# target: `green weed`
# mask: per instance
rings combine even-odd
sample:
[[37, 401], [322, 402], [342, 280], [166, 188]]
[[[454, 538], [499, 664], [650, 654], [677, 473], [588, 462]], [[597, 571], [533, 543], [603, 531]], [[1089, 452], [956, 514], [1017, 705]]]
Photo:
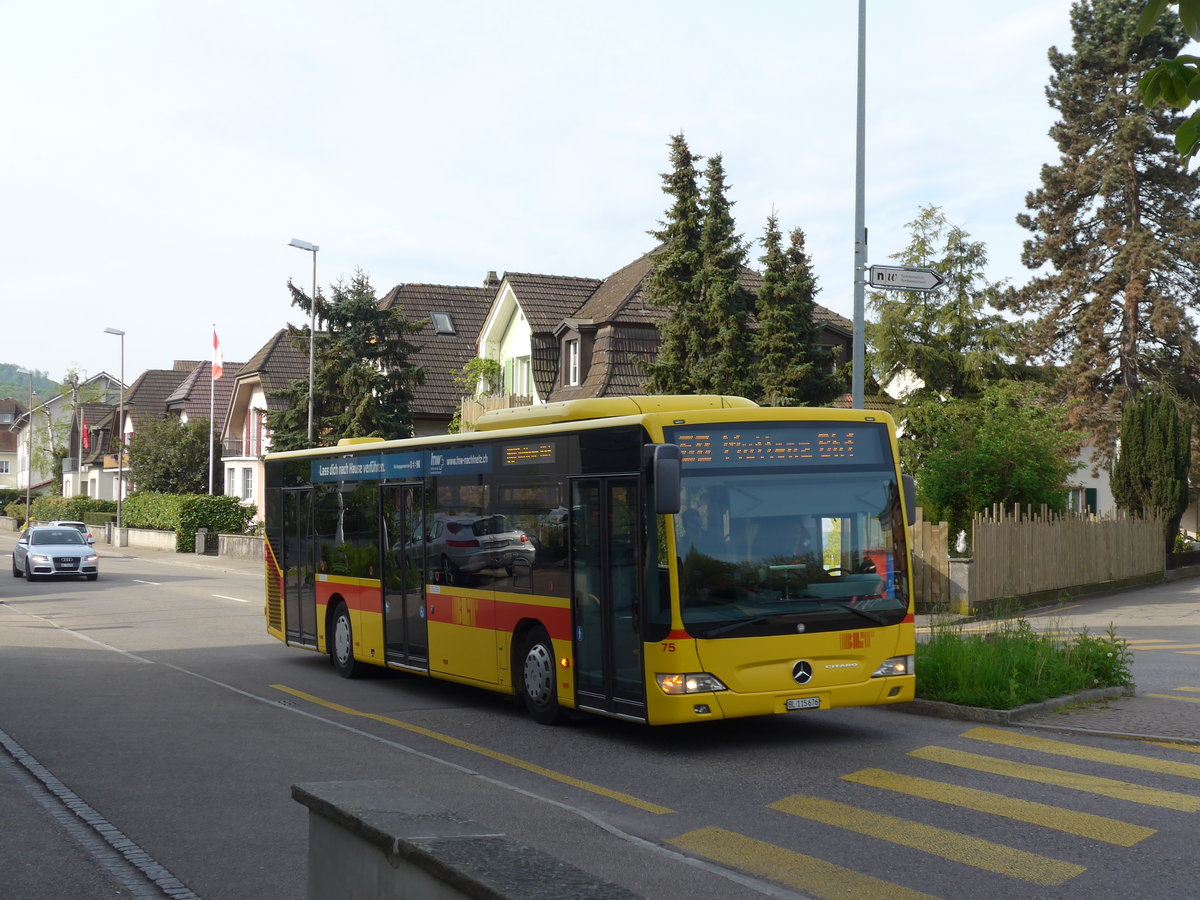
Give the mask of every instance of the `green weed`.
[[1095, 636], [1085, 630], [1065, 636], [1053, 628], [1039, 633], [1023, 618], [1002, 622], [988, 632], [970, 632], [958, 623], [934, 624], [930, 639], [917, 647], [916, 694], [918, 698], [993, 709], [1011, 709], [1092, 688], [1131, 685], [1132, 653], [1111, 624], [1104, 635]]

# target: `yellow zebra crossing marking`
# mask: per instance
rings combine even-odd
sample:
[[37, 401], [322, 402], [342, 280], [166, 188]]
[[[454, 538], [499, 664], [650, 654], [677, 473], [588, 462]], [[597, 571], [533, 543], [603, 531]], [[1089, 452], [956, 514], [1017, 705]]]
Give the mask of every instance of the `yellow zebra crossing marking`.
[[986, 727], [969, 729], [961, 736], [980, 741], [1077, 759], [1200, 780], [1200, 765], [1145, 757], [1135, 754], [1089, 747]]
[[845, 900], [849, 898], [871, 898], [879, 900], [936, 900], [931, 896], [812, 857], [792, 851], [721, 828], [707, 827], [687, 833], [666, 842], [680, 849], [788, 886], [823, 900]]
[[825, 799], [800, 795], [795, 795], [767, 805], [770, 808], [914, 849], [970, 866], [1042, 886], [1057, 886], [1086, 871], [1084, 867], [951, 831]]
[[913, 750], [907, 755], [971, 770], [991, 773], [1023, 780], [1087, 792], [1135, 803], [1187, 812], [1200, 812], [1200, 797], [1151, 788], [1116, 780], [1005, 760], [982, 755], [933, 746]]
[[842, 776], [843, 780], [1008, 818], [1115, 845], [1129, 847], [1155, 834], [1157, 830], [1092, 814], [1079, 812], [1045, 804], [1008, 797], [997, 793], [959, 786], [871, 768]]

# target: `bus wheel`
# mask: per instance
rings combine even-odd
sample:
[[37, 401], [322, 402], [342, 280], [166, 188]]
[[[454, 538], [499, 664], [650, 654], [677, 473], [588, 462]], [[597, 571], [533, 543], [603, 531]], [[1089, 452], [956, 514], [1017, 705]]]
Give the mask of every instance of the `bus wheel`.
[[345, 602], [339, 602], [333, 614], [331, 629], [332, 638], [328, 647], [332, 664], [338, 675], [345, 678], [353, 678], [361, 674], [362, 666], [353, 656], [353, 637], [351, 620]]
[[562, 723], [565, 715], [557, 700], [556, 670], [554, 652], [549, 638], [541, 628], [535, 628], [527, 637], [521, 653], [522, 690], [526, 708], [533, 719], [541, 724], [552, 725]]

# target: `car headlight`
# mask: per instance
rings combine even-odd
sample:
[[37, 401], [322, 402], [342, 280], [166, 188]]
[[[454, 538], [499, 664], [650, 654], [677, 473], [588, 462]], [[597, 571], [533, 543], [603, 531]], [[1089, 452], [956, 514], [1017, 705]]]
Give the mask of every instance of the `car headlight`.
[[873, 673], [871, 677], [883, 677], [905, 675], [911, 675], [915, 672], [914, 663], [915, 656], [910, 655], [890, 658], [884, 661]]
[[709, 673], [665, 674], [660, 674], [655, 675], [661, 690], [668, 695], [676, 695], [722, 691], [727, 690], [726, 686], [717, 678]]
[[98, 557], [95, 553], [84, 558], [86, 562], [93, 563], [98, 561]]
[[31, 554], [29, 558], [35, 564], [50, 564], [50, 557], [39, 554]]

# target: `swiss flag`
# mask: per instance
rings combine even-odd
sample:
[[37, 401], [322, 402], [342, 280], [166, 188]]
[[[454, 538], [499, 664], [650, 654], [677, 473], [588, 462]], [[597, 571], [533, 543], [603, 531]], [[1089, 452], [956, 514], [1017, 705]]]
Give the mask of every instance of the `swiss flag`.
[[211, 377], [213, 381], [218, 380], [223, 376], [223, 357], [217, 333], [214, 326], [213, 335], [213, 349]]
[[85, 410], [81, 414], [81, 425], [82, 445], [85, 450], [90, 449], [90, 434], [89, 434]]

